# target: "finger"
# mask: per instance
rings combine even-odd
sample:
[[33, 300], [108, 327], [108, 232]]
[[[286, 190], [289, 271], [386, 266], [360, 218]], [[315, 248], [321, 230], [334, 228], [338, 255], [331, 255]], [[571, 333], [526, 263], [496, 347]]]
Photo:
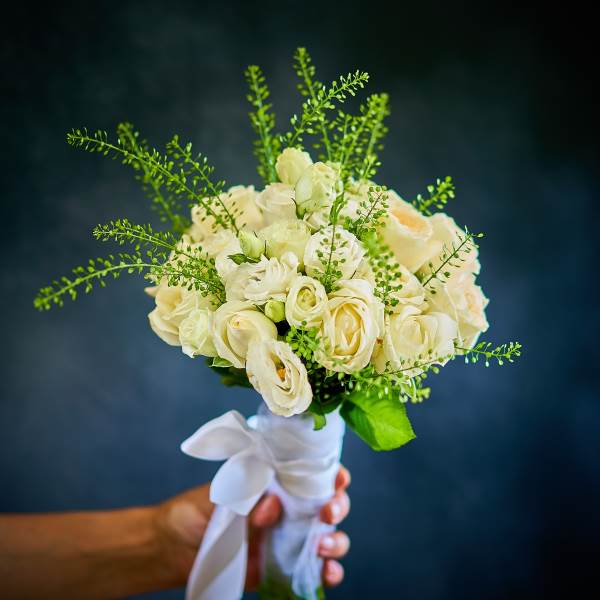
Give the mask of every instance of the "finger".
[[340, 531], [324, 535], [319, 542], [318, 555], [324, 558], [341, 558], [347, 554], [350, 546], [350, 538], [343, 532]]
[[339, 491], [322, 507], [320, 515], [322, 521], [326, 523], [335, 525], [339, 523], [348, 515], [350, 508], [350, 500], [347, 494], [343, 491]]
[[344, 575], [344, 570], [341, 564], [334, 560], [324, 560], [322, 575], [323, 582], [326, 587], [333, 587], [338, 585], [342, 582]]
[[267, 495], [261, 499], [249, 516], [251, 527], [262, 528], [271, 527], [276, 524], [281, 516], [282, 510], [281, 502], [277, 496], [273, 495]]
[[351, 481], [351, 476], [349, 471], [342, 465], [340, 465], [340, 468], [336, 477], [335, 484], [335, 491], [344, 490], [350, 485]]

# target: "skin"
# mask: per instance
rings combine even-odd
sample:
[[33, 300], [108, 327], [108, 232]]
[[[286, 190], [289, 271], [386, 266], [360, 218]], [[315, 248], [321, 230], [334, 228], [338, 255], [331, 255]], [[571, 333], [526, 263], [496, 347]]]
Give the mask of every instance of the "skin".
[[[84, 589], [87, 600], [115, 599], [148, 592], [180, 587], [185, 584], [214, 507], [209, 498], [209, 483], [183, 493], [155, 506], [109, 511], [96, 511], [33, 515], [0, 515], [0, 598], [38, 598], [66, 600], [80, 598]], [[282, 513], [279, 499], [272, 495], [263, 497], [249, 516], [249, 551], [246, 590], [255, 590], [260, 580], [260, 548], [267, 530], [276, 524]], [[324, 558], [323, 583], [327, 586], [339, 585], [345, 575], [338, 560], [349, 550], [349, 538], [345, 533], [337, 531], [321, 538], [318, 553]], [[350, 504], [346, 489], [351, 481], [348, 471], [341, 467], [336, 480], [336, 493], [321, 509], [321, 520], [331, 524], [339, 524], [349, 512]]]

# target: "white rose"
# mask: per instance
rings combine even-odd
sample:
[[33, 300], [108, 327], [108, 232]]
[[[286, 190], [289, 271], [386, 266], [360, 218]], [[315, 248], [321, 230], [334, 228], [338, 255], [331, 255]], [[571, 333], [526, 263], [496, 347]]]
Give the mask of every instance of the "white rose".
[[480, 334], [488, 329], [489, 325], [484, 311], [490, 301], [485, 296], [481, 288], [475, 284], [475, 279], [472, 273], [464, 272], [453, 275], [446, 285], [435, 282], [432, 288], [436, 293], [428, 295], [428, 302], [432, 310], [442, 311], [454, 319], [458, 323], [460, 346], [470, 348], [474, 346]]
[[[440, 265], [441, 259], [441, 255], [445, 248], [446, 252], [452, 252], [453, 247], [458, 248], [466, 237], [466, 233], [457, 225], [454, 219], [443, 213], [436, 213], [428, 218], [433, 230], [432, 239], [440, 249], [421, 267], [422, 274], [427, 274]], [[460, 259], [456, 258], [445, 265], [444, 270], [450, 273], [466, 272], [478, 274], [480, 270], [480, 264], [478, 258], [478, 249], [470, 243], [462, 247], [459, 255]]]
[[314, 212], [307, 212], [303, 217], [303, 221], [310, 227], [311, 231], [315, 232], [320, 230], [328, 226], [330, 221], [330, 206], [321, 209]]
[[351, 373], [364, 368], [371, 359], [377, 338], [383, 333], [383, 304], [374, 296], [371, 286], [367, 281], [356, 279], [339, 281], [339, 289], [330, 296], [320, 332], [322, 347], [315, 355], [315, 360], [327, 369], [340, 372]]
[[229, 256], [241, 253], [241, 246], [238, 238], [230, 232], [232, 235], [228, 236], [228, 240], [215, 256], [215, 267], [219, 276], [222, 281], [226, 281], [229, 276], [235, 271], [238, 265], [234, 261], [229, 258]]
[[286, 295], [293, 281], [297, 276], [298, 260], [294, 254], [288, 252], [282, 256], [281, 260], [274, 258], [267, 259], [264, 255], [258, 263], [242, 263], [228, 276], [225, 282], [226, 297], [228, 301], [235, 300], [246, 300], [258, 305], [264, 304], [269, 300], [285, 301]]
[[381, 230], [384, 241], [389, 246], [398, 262], [406, 266], [413, 274], [427, 261], [441, 251], [442, 244], [438, 241], [433, 239], [433, 228], [431, 222], [409, 203], [404, 201], [394, 192], [390, 190], [387, 192], [389, 205], [388, 214]]
[[295, 186], [295, 197], [298, 213], [302, 215], [307, 212], [315, 212], [331, 206], [336, 196], [337, 180], [338, 182], [337, 172], [334, 168], [321, 162], [317, 162], [309, 166], [302, 174]]
[[298, 259], [299, 267], [302, 268], [302, 263], [306, 246], [311, 236], [310, 228], [302, 221], [296, 219], [276, 222], [263, 229], [258, 233], [258, 237], [265, 242], [266, 257], [270, 257], [281, 258], [285, 253], [290, 252], [294, 254]]
[[300, 276], [295, 279], [292, 284], [288, 293], [285, 304], [285, 313], [286, 319], [290, 326], [305, 328], [311, 328], [320, 326], [327, 308], [328, 298], [324, 287], [319, 281], [307, 276]]
[[270, 410], [277, 415], [287, 417], [302, 413], [307, 410], [312, 400], [312, 390], [308, 380], [306, 368], [298, 356], [294, 354], [291, 348], [287, 343], [270, 339], [251, 345], [248, 351], [246, 369], [249, 379], [254, 388], [261, 394]]
[[193, 309], [184, 320], [179, 324], [179, 341], [182, 347], [182, 352], [192, 358], [199, 355], [212, 357], [217, 356], [216, 349], [212, 340], [212, 327], [213, 311], [207, 308]]
[[[219, 195], [219, 199], [222, 204], [234, 217], [239, 228], [246, 228], [250, 230], [257, 229], [263, 226], [263, 219], [261, 211], [256, 202], [258, 195], [253, 186], [239, 186], [232, 187], [226, 192]], [[214, 217], [208, 213], [202, 205], [193, 206], [191, 213], [192, 223], [189, 233], [195, 241], [201, 243], [204, 250], [208, 241], [220, 230], [216, 225]], [[217, 203], [216, 211], [222, 212], [221, 206]]]
[[286, 148], [277, 158], [275, 167], [278, 176], [281, 182], [294, 186], [302, 174], [312, 163], [312, 159], [308, 153], [294, 148]]
[[248, 302], [232, 301], [221, 305], [215, 312], [213, 317], [212, 338], [217, 352], [220, 357], [227, 360], [236, 368], [244, 368], [249, 345], [267, 339], [277, 339], [277, 332], [276, 325]]
[[392, 290], [388, 295], [389, 299], [396, 302], [390, 305], [392, 312], [400, 312], [405, 305], [412, 305], [418, 308], [422, 308], [425, 302], [425, 290], [420, 282], [415, 275], [408, 270], [404, 265], [399, 265], [399, 276], [393, 279], [390, 283]]
[[406, 370], [406, 374], [410, 376], [416, 375], [423, 370], [408, 368], [417, 361], [428, 362], [438, 357], [442, 363], [450, 355], [454, 354], [454, 342], [458, 334], [457, 324], [451, 317], [442, 312], [431, 312], [425, 315], [416, 306], [406, 305], [399, 312], [385, 317], [385, 331], [383, 345], [383, 352], [379, 354], [377, 364], [378, 370], [383, 370], [389, 361], [391, 370]]
[[179, 346], [179, 325], [189, 315], [192, 310], [199, 308], [209, 308], [212, 304], [212, 298], [203, 296], [200, 292], [179, 286], [169, 286], [167, 280], [163, 279], [159, 285], [153, 288], [148, 288], [147, 292], [155, 298], [156, 307], [148, 316], [151, 328], [161, 339], [170, 345]]
[[263, 213], [265, 225], [269, 225], [280, 220], [290, 220], [296, 218], [296, 204], [294, 200], [295, 191], [292, 185], [281, 183], [273, 183], [266, 186], [264, 190], [259, 194], [256, 201]]
[[349, 279], [353, 277], [365, 254], [364, 248], [355, 236], [340, 226], [335, 226], [335, 234], [333, 226], [330, 226], [312, 235], [306, 247], [304, 255], [304, 264], [306, 273], [313, 277], [317, 277], [325, 272], [329, 260], [332, 236], [335, 235], [335, 242], [331, 258], [332, 265], [341, 272], [341, 279]]

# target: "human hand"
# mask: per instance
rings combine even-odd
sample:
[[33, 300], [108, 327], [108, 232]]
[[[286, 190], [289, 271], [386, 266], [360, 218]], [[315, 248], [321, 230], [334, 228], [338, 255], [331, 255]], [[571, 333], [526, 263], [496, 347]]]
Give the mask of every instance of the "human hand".
[[[159, 542], [159, 550], [169, 574], [172, 587], [184, 585], [187, 579], [214, 507], [209, 498], [210, 485], [206, 484], [183, 493], [156, 506], [154, 510], [154, 522]], [[247, 591], [255, 590], [260, 582], [260, 549], [267, 530], [275, 525], [281, 516], [282, 508], [278, 496], [268, 495], [261, 499], [249, 516], [249, 550], [246, 586]], [[343, 557], [347, 553], [350, 544], [348, 536], [343, 532], [337, 531], [325, 535], [321, 538], [317, 554], [325, 559], [322, 576], [324, 585], [331, 587], [340, 584], [344, 575], [343, 567], [336, 559]], [[350, 474], [344, 467], [340, 467], [335, 484], [336, 491], [332, 499], [325, 504], [321, 511], [321, 519], [326, 523], [337, 525], [348, 515], [350, 503], [346, 490], [350, 482]]]

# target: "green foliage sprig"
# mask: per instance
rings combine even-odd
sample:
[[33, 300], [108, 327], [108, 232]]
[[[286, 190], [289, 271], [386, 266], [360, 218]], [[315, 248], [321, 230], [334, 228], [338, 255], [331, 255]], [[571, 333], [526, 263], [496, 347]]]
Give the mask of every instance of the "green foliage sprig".
[[251, 64], [244, 73], [250, 90], [247, 98], [254, 109], [249, 114], [252, 126], [258, 137], [254, 144], [254, 153], [258, 160], [258, 172], [265, 183], [277, 182], [277, 174], [275, 168], [275, 162], [281, 146], [280, 139], [273, 132], [275, 125], [275, 116], [272, 110], [272, 104], [268, 102], [270, 92], [260, 67]]
[[359, 240], [363, 241], [376, 234], [377, 230], [381, 225], [383, 220], [387, 213], [389, 207], [388, 196], [386, 188], [382, 186], [371, 186], [367, 193], [367, 198], [360, 200], [357, 212], [357, 216], [353, 219], [346, 219], [345, 227], [355, 235]]
[[457, 351], [463, 355], [467, 364], [472, 363], [477, 363], [480, 359], [484, 360], [486, 368], [490, 366], [490, 361], [496, 360], [498, 365], [502, 366], [505, 362], [513, 363], [516, 358], [521, 356], [522, 345], [518, 342], [508, 342], [494, 347], [491, 342], [484, 341], [480, 341], [472, 348], [468, 349], [457, 347]]
[[326, 111], [335, 108], [335, 103], [343, 103], [348, 95], [354, 96], [358, 89], [363, 88], [369, 78], [368, 73], [357, 70], [356, 72], [341, 76], [330, 84], [329, 88], [322, 86], [314, 90], [314, 96], [309, 97], [302, 103], [302, 112], [300, 116], [295, 115], [290, 119], [291, 130], [281, 137], [281, 141], [284, 147], [302, 147], [304, 135], [313, 135], [316, 131], [324, 123]]
[[192, 155], [190, 142], [182, 148], [177, 135], [167, 144], [167, 152], [164, 156], [154, 149], [149, 149], [140, 144], [132, 145], [131, 140], [118, 138], [115, 143], [109, 142], [106, 132], [100, 131], [91, 134], [85, 129], [75, 129], [67, 135], [67, 142], [71, 145], [91, 152], [122, 159], [123, 164], [131, 165], [135, 170], [143, 170], [145, 179], [153, 181], [153, 185], [159, 189], [164, 189], [177, 196], [186, 198], [190, 204], [202, 206], [207, 215], [213, 218], [216, 226], [238, 230], [235, 218], [220, 196], [223, 192], [224, 181], [213, 182], [211, 178], [214, 168], [209, 165], [206, 157]]
[[483, 238], [483, 233], [476, 234], [469, 232], [465, 226], [465, 234], [457, 234], [458, 242], [452, 242], [449, 248], [445, 243], [442, 252], [438, 259], [440, 261], [438, 266], [434, 267], [432, 262], [428, 263], [430, 271], [421, 282], [424, 288], [429, 286], [432, 294], [437, 293], [436, 289], [431, 285], [435, 280], [443, 284], [449, 279], [452, 273], [449, 269], [458, 269], [467, 260], [467, 256], [478, 247], [474, 239]]
[[[175, 195], [165, 190], [165, 178], [158, 176], [150, 167], [147, 162], [132, 159], [130, 163], [135, 172], [136, 179], [141, 183], [144, 190], [152, 202], [151, 206], [157, 213], [161, 221], [169, 224], [174, 232], [181, 234], [190, 226], [191, 222], [189, 218], [180, 213], [181, 202]], [[147, 141], [140, 138], [139, 132], [129, 123], [122, 123], [117, 126], [117, 135], [123, 148], [129, 151], [133, 156], [150, 153]]]
[[455, 198], [455, 186], [450, 176], [446, 176], [443, 180], [437, 179], [435, 184], [431, 184], [427, 186], [428, 197], [423, 197], [420, 193], [411, 203], [423, 214], [428, 216], [433, 214], [432, 208], [442, 211], [449, 199]]
[[374, 176], [380, 163], [377, 153], [383, 148], [381, 141], [387, 132], [387, 128], [384, 124], [385, 117], [389, 115], [388, 94], [373, 94], [360, 106], [358, 115], [351, 115], [339, 110], [337, 118], [329, 125], [333, 131], [332, 140], [332, 160], [340, 165], [340, 174], [343, 181], [347, 181], [353, 177], [359, 180], [365, 180]]
[[145, 270], [154, 268], [158, 263], [157, 259], [150, 254], [145, 257], [138, 251], [131, 253], [120, 253], [103, 258], [91, 258], [86, 265], [74, 267], [70, 276], [63, 276], [58, 280], [53, 281], [50, 285], [41, 288], [34, 300], [34, 307], [41, 311], [48, 310], [54, 306], [63, 307], [65, 295], [75, 301], [80, 290], [87, 294], [92, 291], [96, 283], [105, 288], [107, 278], [117, 279], [124, 271], [128, 273], [141, 273]]

